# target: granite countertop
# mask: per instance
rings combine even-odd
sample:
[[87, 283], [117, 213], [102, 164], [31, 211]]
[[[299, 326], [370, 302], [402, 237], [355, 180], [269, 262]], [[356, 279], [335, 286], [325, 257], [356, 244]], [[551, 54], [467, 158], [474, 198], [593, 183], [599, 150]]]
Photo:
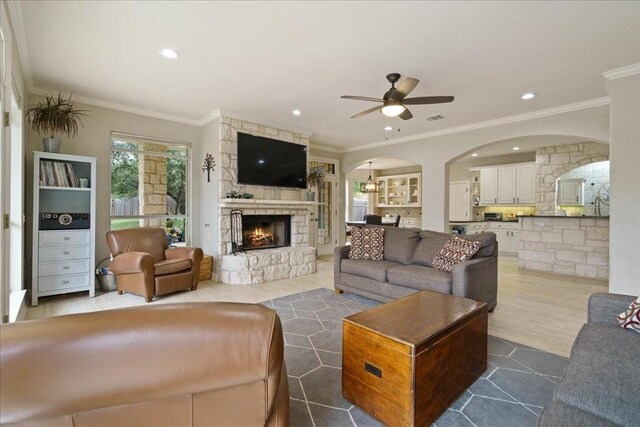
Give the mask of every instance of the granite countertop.
[[582, 219], [580, 218], [585, 219], [585, 218], [592, 219], [609, 219], [609, 216], [573, 216], [551, 215], [519, 215], [516, 217], [521, 218], [555, 218]]

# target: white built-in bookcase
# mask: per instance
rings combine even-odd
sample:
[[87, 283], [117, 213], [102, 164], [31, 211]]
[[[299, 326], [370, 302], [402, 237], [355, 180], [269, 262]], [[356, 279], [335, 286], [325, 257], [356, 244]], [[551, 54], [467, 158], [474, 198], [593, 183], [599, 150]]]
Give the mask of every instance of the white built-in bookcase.
[[[96, 158], [45, 152], [34, 152], [33, 197], [33, 239], [31, 305], [37, 306], [39, 297], [83, 291], [87, 291], [92, 298], [95, 294], [95, 234], [96, 212]], [[40, 221], [42, 213], [78, 213], [89, 214], [89, 229], [64, 228], [59, 230], [40, 230]], [[41, 182], [41, 162], [52, 162], [70, 164], [77, 180], [70, 179], [68, 169], [64, 184], [48, 182]], [[79, 179], [88, 180], [88, 187], [77, 187]]]

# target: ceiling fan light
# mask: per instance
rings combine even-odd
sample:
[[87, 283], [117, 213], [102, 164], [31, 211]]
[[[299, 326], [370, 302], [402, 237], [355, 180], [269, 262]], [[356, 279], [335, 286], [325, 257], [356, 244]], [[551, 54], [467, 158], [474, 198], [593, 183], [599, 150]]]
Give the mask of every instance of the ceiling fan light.
[[400, 104], [388, 104], [383, 107], [381, 111], [385, 116], [390, 117], [396, 117], [403, 113], [406, 109], [407, 108]]

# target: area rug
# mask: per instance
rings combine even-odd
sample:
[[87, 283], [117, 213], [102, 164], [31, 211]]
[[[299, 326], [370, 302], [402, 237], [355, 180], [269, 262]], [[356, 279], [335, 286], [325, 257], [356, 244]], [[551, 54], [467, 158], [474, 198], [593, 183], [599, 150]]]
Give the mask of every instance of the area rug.
[[[285, 358], [289, 377], [290, 397], [290, 425], [295, 427], [310, 426], [383, 426], [378, 422], [341, 396], [342, 318], [380, 304], [371, 300], [348, 294], [337, 294], [329, 289], [321, 288], [268, 301], [261, 303], [278, 311], [282, 322], [285, 339]], [[488, 347], [488, 369], [433, 425], [439, 427], [466, 426], [534, 426], [541, 411], [551, 400], [555, 386], [559, 381], [567, 364], [565, 358], [495, 337], [489, 336]]]

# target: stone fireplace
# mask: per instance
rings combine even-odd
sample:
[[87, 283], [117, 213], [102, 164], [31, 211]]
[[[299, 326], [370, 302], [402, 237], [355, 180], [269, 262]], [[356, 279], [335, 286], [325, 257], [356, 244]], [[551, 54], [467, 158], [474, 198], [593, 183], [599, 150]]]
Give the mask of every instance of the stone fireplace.
[[[202, 183], [200, 190], [201, 237], [204, 251], [214, 256], [213, 280], [220, 281], [226, 284], [254, 284], [311, 274], [316, 271], [316, 248], [309, 246], [310, 217], [315, 203], [305, 201], [305, 190], [297, 189], [239, 184], [237, 176], [237, 133], [241, 132], [307, 146], [309, 142], [308, 135], [263, 125], [222, 115], [205, 128], [206, 137], [201, 149], [201, 155], [213, 152], [218, 165], [212, 178], [217, 183]], [[242, 210], [242, 218], [278, 218], [285, 215], [288, 219], [288, 232], [282, 237], [280, 232], [287, 223], [267, 227], [251, 228], [240, 224], [238, 228], [252, 232], [239, 236], [232, 236], [231, 211]], [[254, 198], [245, 199], [227, 198], [229, 192], [250, 193]], [[256, 247], [233, 252], [239, 241], [244, 244], [252, 240]]]
[[241, 232], [242, 238], [242, 250], [266, 249], [282, 247], [289, 247], [291, 238], [291, 215], [242, 215], [242, 228]]

